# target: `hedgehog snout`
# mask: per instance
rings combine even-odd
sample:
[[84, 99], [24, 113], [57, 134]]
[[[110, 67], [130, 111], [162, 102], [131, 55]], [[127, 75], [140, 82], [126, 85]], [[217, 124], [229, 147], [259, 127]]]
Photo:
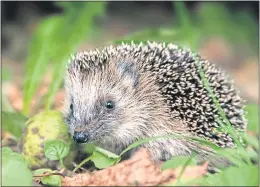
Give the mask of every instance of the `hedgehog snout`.
[[86, 143], [89, 139], [89, 135], [87, 133], [83, 132], [77, 132], [75, 131], [73, 136], [73, 140], [77, 143], [79, 144], [80, 143]]
[[73, 139], [77, 144], [84, 143], [88, 142], [90, 139], [90, 134], [86, 128], [86, 125], [77, 125], [73, 131], [72, 136], [73, 134]]

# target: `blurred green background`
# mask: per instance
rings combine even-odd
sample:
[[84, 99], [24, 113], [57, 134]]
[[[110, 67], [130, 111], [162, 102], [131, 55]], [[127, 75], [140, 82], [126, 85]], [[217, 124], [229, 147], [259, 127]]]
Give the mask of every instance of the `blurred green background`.
[[258, 103], [258, 54], [259, 50], [258, 25], [258, 2], [135, 2], [50, 2], [2, 2], [2, 52], [3, 102], [3, 111], [21, 111], [24, 115], [28, 116], [44, 108], [55, 108], [62, 109], [63, 93], [63, 77], [66, 63], [71, 54], [81, 50], [87, 50], [111, 44], [117, 44], [123, 40], [128, 41], [156, 41], [171, 42], [199, 52], [203, 56], [227, 71], [234, 80], [242, 95], [250, 103]]

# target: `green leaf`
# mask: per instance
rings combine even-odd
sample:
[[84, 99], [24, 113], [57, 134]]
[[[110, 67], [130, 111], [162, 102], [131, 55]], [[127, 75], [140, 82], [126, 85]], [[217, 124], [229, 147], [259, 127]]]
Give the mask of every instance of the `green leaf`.
[[246, 166], [242, 167], [230, 167], [218, 174], [212, 175], [211, 176], [207, 178], [205, 182], [210, 186], [212, 185], [227, 186], [258, 186], [258, 166]]
[[92, 161], [93, 161], [95, 166], [100, 169], [106, 168], [119, 162], [121, 158], [121, 157], [113, 153], [96, 146], [91, 147], [91, 149], [95, 148], [94, 149], [91, 156], [88, 157], [81, 162], [73, 171], [73, 174], [76, 171], [86, 163], [91, 160]]
[[3, 155], [7, 155], [12, 153], [14, 151], [9, 147], [3, 147], [1, 150]]
[[[51, 186], [61, 186], [62, 177], [58, 175], [51, 175], [49, 176], [45, 176], [41, 178], [41, 182], [44, 184]], [[45, 168], [41, 168], [43, 169], [38, 169], [34, 171], [33, 170], [33, 175], [36, 176], [42, 175], [44, 173], [50, 173], [50, 175], [53, 171], [51, 169]]]
[[4, 147], [2, 149], [1, 147], [2, 155], [2, 185], [5, 186], [31, 186], [32, 184], [32, 174], [28, 167], [28, 165], [26, 161], [23, 156], [17, 153], [13, 152], [10, 148]]
[[246, 113], [246, 117], [248, 120], [248, 130], [251, 131], [258, 133], [259, 132], [258, 121], [258, 105], [256, 104], [248, 104], [245, 108]]
[[119, 156], [111, 152], [106, 150], [99, 147], [95, 147], [95, 148], [94, 152], [98, 152], [108, 157], [109, 158], [118, 159], [119, 157]]
[[62, 178], [61, 176], [57, 175], [52, 175], [48, 176], [44, 176], [41, 181], [42, 181], [43, 184], [53, 186], [61, 186]]
[[91, 159], [94, 163], [97, 168], [101, 169], [106, 168], [119, 162], [121, 158], [121, 157], [113, 153], [103, 149], [99, 147], [96, 147], [92, 154]]
[[45, 142], [44, 147], [44, 152], [46, 157], [51, 160], [60, 160], [67, 156], [69, 152], [69, 146], [64, 143], [63, 141], [59, 140], [49, 140]]
[[4, 130], [11, 133], [13, 135], [18, 138], [20, 138], [22, 134], [24, 126], [25, 126], [25, 122], [26, 122], [28, 118], [19, 113], [9, 112], [2, 111], [2, 124], [3, 130]]
[[[183, 166], [190, 158], [190, 156], [177, 156], [165, 162], [164, 163], [162, 166], [162, 170], [170, 169], [174, 169], [180, 166]], [[191, 158], [193, 159], [188, 163], [190, 164], [187, 164], [192, 166], [197, 164], [197, 162], [195, 158]]]
[[84, 151], [89, 154], [92, 154], [96, 147], [96, 145], [88, 143], [84, 145]]
[[101, 169], [106, 168], [115, 164], [119, 162], [120, 160], [120, 156], [117, 155], [108, 151], [97, 147], [93, 153], [91, 157], [91, 159], [94, 163], [97, 168]]

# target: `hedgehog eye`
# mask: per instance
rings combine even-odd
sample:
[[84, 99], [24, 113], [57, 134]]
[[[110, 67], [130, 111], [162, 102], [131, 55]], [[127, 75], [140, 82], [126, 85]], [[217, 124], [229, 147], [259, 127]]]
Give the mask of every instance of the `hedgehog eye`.
[[108, 100], [104, 102], [104, 105], [106, 109], [110, 110], [114, 109], [115, 105], [113, 101], [109, 100]]

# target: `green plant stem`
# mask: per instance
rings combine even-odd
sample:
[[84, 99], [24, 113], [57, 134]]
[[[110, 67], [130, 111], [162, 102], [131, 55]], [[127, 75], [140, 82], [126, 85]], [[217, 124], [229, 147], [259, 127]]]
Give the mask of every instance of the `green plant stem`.
[[87, 162], [92, 159], [92, 155], [82, 161], [82, 162], [71, 172], [74, 173], [83, 165]]
[[60, 159], [60, 164], [61, 168], [65, 168], [64, 164], [62, 159]]

